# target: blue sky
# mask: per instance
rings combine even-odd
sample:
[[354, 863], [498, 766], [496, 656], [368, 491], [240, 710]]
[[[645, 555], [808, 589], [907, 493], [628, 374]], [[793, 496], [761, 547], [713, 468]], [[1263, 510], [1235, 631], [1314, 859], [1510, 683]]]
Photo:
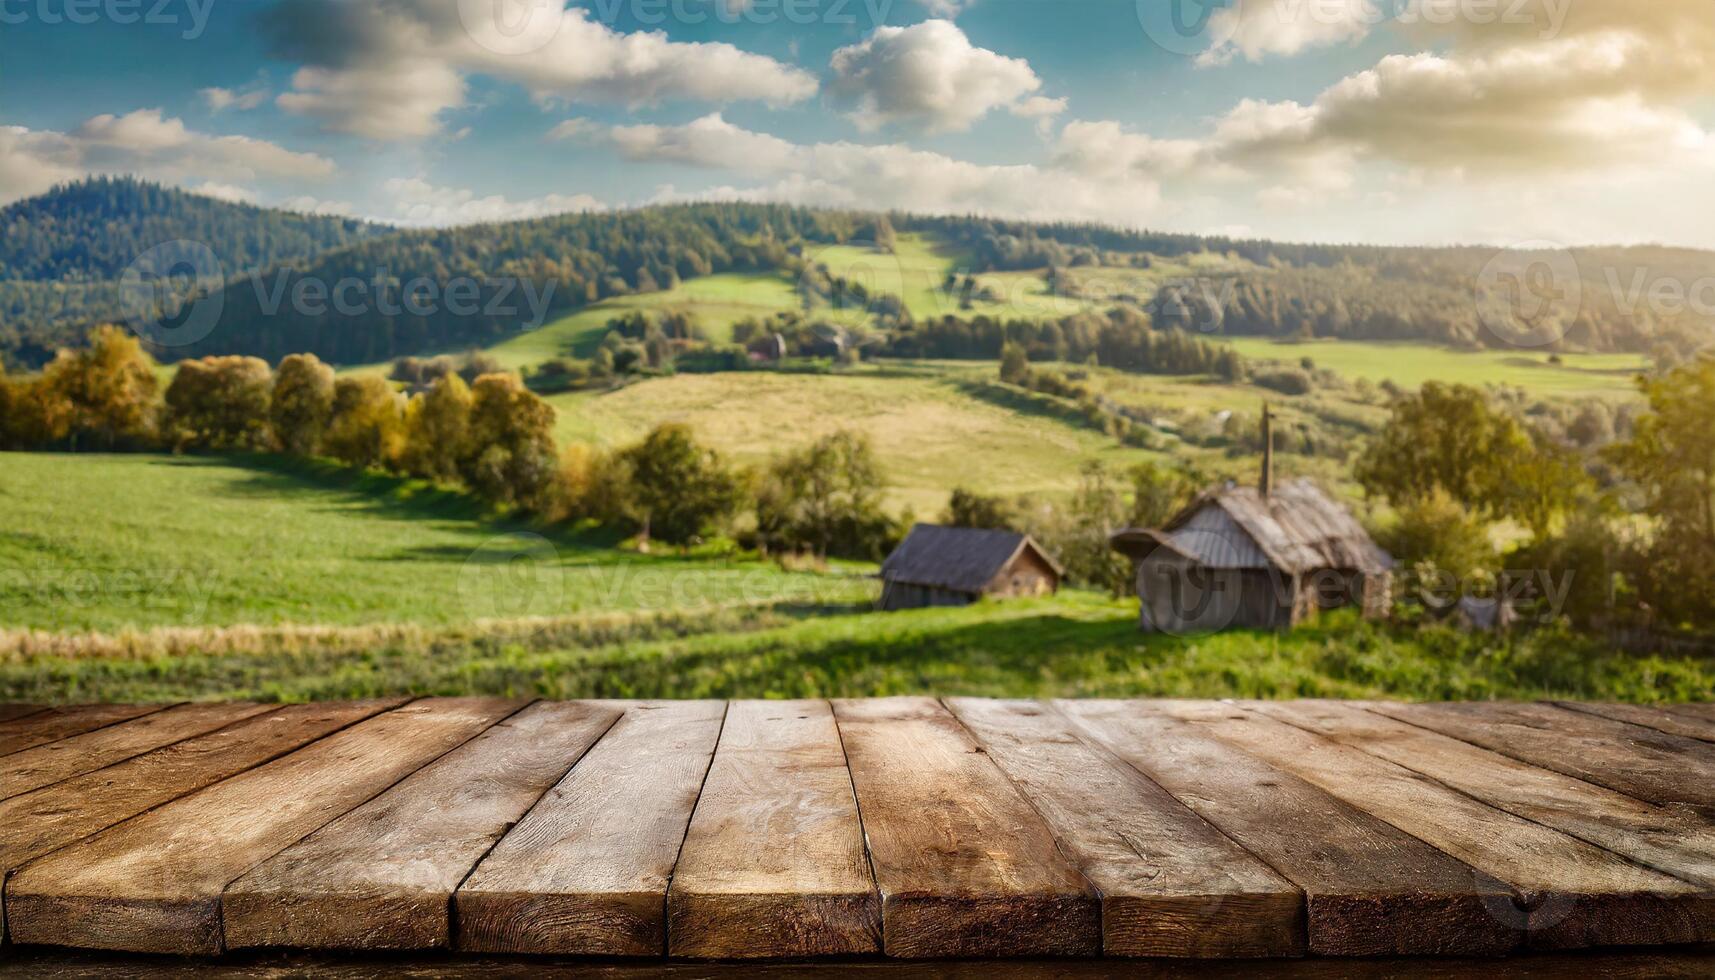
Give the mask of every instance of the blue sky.
[[[11, 201], [88, 172], [133, 172], [228, 198], [418, 224], [445, 224], [703, 197], [980, 213], [1303, 240], [1397, 242], [1661, 242], [1715, 247], [1707, 224], [1715, 29], [1705, 0], [1228, 0], [1203, 11], [1198, 0], [514, 0], [131, 0], [0, 0], [0, 201]], [[1171, 14], [1201, 29], [1173, 29]]]

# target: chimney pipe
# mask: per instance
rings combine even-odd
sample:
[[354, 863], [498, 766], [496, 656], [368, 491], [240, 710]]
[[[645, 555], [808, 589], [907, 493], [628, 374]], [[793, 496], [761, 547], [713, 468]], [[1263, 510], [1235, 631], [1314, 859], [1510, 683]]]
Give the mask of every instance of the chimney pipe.
[[1272, 422], [1272, 414], [1266, 401], [1263, 406], [1262, 425], [1262, 436], [1264, 444], [1260, 486], [1261, 494], [1266, 498], [1271, 496], [1273, 487], [1273, 456], [1274, 446]]

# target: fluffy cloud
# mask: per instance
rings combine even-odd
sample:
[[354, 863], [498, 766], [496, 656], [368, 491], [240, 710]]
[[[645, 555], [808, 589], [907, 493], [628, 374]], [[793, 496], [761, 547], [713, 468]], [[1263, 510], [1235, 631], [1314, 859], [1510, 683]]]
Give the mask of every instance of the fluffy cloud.
[[812, 97], [819, 87], [813, 75], [722, 42], [673, 42], [662, 32], [622, 33], [593, 19], [590, 9], [564, 6], [563, 0], [518, 3], [505, 0], [284, 0], [262, 19], [277, 53], [302, 63], [290, 90], [276, 100], [285, 110], [319, 118], [328, 129], [380, 139], [414, 139], [440, 131], [442, 113], [464, 104], [467, 75], [479, 74], [520, 84], [541, 104], [590, 101], [636, 106], [677, 99], [722, 103], [749, 99], [782, 106]]
[[318, 155], [291, 151], [268, 141], [246, 137], [210, 135], [189, 129], [180, 119], [165, 117], [159, 109], [142, 109], [123, 115], [104, 114], [92, 117], [70, 132], [34, 131], [20, 127], [0, 127], [0, 203], [40, 193], [57, 183], [89, 173], [134, 173], [155, 179], [178, 182], [200, 179], [228, 192], [240, 190], [233, 183], [259, 178], [320, 179], [334, 174], [334, 162]]
[[268, 101], [269, 93], [264, 86], [252, 86], [242, 89], [234, 89], [219, 87], [200, 88], [199, 93], [210, 111], [218, 113], [230, 109], [234, 109], [246, 111], [258, 108]]
[[471, 190], [436, 186], [421, 178], [394, 178], [385, 182], [383, 189], [393, 210], [383, 220], [409, 225], [448, 226], [533, 218], [562, 213], [605, 210], [605, 204], [590, 196], [550, 194], [542, 197], [513, 201], [501, 195], [479, 196]]
[[[1041, 81], [1025, 60], [1006, 57], [972, 44], [962, 30], [949, 21], [936, 19], [905, 27], [882, 26], [860, 43], [837, 50], [832, 57], [829, 90], [835, 101], [850, 108], [850, 117], [866, 132], [894, 123], [903, 123], [934, 131], [963, 130], [994, 109], [1016, 106], [1041, 87]], [[1034, 103], [1039, 113], [1051, 100]]]
[[1055, 160], [1067, 169], [1093, 176], [1222, 181], [1245, 179], [1264, 184], [1257, 199], [1271, 207], [1306, 206], [1354, 188], [1364, 165], [1389, 166], [1419, 181], [1543, 182], [1706, 168], [1715, 163], [1715, 144], [1689, 108], [1715, 84], [1715, 25], [1703, 0], [1661, 0], [1645, 8], [1610, 0], [1592, 0], [1571, 10], [1550, 0], [1532, 0], [1517, 20], [1478, 25], [1467, 21], [1435, 23], [1427, 6], [1441, 0], [1413, 0], [1413, 29], [1444, 41], [1438, 50], [1387, 56], [1370, 68], [1340, 79], [1309, 102], [1244, 100], [1195, 138], [1167, 140], [1127, 130], [1114, 122], [1074, 121], [1062, 128]]
[[1030, 219], [1071, 218], [1131, 223], [1144, 223], [1154, 214], [1159, 201], [1157, 184], [1144, 178], [1115, 182], [1054, 167], [982, 165], [896, 144], [865, 145], [846, 142], [799, 144], [734, 126], [716, 114], [682, 126], [619, 126], [608, 131], [604, 137], [629, 160], [677, 163], [739, 173], [758, 183], [711, 188], [696, 197], [786, 201], [820, 206], [976, 213]]
[[1205, 66], [1224, 64], [1239, 56], [1254, 63], [1270, 55], [1289, 56], [1311, 49], [1361, 40], [1381, 18], [1377, 0], [1243, 0], [1220, 8], [1211, 14], [1205, 29], [1213, 43], [1198, 57], [1197, 64]]

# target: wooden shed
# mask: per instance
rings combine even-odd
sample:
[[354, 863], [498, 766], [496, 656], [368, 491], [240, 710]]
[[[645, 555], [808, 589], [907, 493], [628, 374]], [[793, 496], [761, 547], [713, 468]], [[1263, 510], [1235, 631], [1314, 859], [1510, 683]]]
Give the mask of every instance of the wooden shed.
[[1135, 560], [1143, 630], [1166, 632], [1207, 632], [1230, 628], [1288, 630], [1320, 610], [1357, 604], [1368, 617], [1385, 616], [1391, 602], [1392, 559], [1375, 544], [1351, 513], [1306, 479], [1275, 488], [1264, 487], [1227, 486], [1208, 492], [1159, 530], [1131, 529], [1112, 536], [1113, 547]]
[[1027, 535], [1001, 530], [987, 530], [918, 524], [882, 565], [881, 575], [884, 585], [880, 606], [885, 610], [966, 605], [983, 596], [1034, 596], [1056, 593], [1064, 570]]

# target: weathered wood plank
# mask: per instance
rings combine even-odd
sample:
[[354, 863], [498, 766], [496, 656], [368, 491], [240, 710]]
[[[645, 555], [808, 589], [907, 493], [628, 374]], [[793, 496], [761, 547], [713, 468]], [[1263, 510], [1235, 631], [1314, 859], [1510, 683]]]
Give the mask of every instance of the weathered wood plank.
[[347, 949], [421, 949], [449, 947], [452, 894], [484, 854], [619, 719], [624, 707], [596, 702], [538, 703], [503, 721], [245, 874], [226, 889], [222, 902], [225, 937], [228, 948], [264, 946]]
[[0, 799], [16, 796], [112, 764], [171, 743], [216, 729], [277, 707], [247, 702], [185, 704], [92, 731], [0, 757]]
[[163, 710], [171, 706], [166, 704], [138, 705], [89, 704], [53, 707], [0, 722], [0, 757]]
[[647, 703], [634, 706], [482, 861], [455, 895], [456, 946], [474, 951], [660, 957], [666, 950], [665, 902], [670, 876], [719, 736], [726, 704], [717, 701]]
[[212, 955], [222, 950], [219, 904], [223, 888], [246, 871], [520, 708], [520, 701], [489, 698], [451, 698], [420, 701], [367, 720], [274, 761], [181, 798], [37, 860], [14, 873], [5, 890], [10, 928], [14, 941], [146, 952]]
[[1677, 714], [1688, 715], [1703, 719], [1715, 720], [1715, 703], [1700, 702], [1671, 705], [1668, 709]]
[[881, 948], [880, 904], [865, 849], [852, 783], [830, 704], [820, 701], [738, 702], [730, 704], [716, 752], [676, 865], [668, 895], [668, 942], [671, 955], [707, 959], [776, 958], [876, 954]]
[[1101, 946], [1099, 901], [1079, 871], [1058, 851], [1053, 833], [947, 709], [927, 697], [835, 701], [835, 709], [882, 898], [884, 948], [895, 957], [1095, 955]]
[[1715, 897], [1679, 879], [1638, 866], [1606, 850], [1489, 805], [1412, 770], [1275, 719], [1228, 704], [1167, 702], [1156, 708], [1173, 717], [1198, 724], [1228, 742], [1282, 770], [1294, 774], [1517, 890], [1523, 901], [1518, 920], [1532, 946], [1555, 949], [1613, 945], [1690, 943], [1715, 939]]
[[[405, 698], [290, 706], [132, 758], [124, 762], [0, 802], [0, 881], [26, 862], [91, 835], [142, 812], [282, 755], [326, 734], [403, 703]], [[4, 934], [4, 907], [0, 905], [0, 934]]]
[[1071, 720], [1038, 702], [955, 698], [946, 703], [1041, 814], [1067, 854], [1101, 893], [1104, 952], [1109, 955], [1190, 958], [1243, 958], [1297, 956], [1305, 952], [1304, 899], [1300, 891], [1133, 768], [1081, 740]]
[[1715, 825], [1684, 810], [1651, 805], [1603, 787], [1532, 765], [1368, 710], [1368, 703], [1321, 701], [1285, 702], [1244, 702], [1238, 704], [1416, 771], [1501, 809], [1565, 832], [1656, 869], [1710, 887], [1715, 887]]
[[1504, 918], [1513, 908], [1513, 892], [1415, 838], [1291, 774], [1279, 770], [1190, 723], [1173, 719], [1139, 701], [1057, 701], [1054, 705], [1074, 719], [1094, 739], [1145, 774], [1305, 892], [1309, 951], [1322, 955], [1495, 955], [1518, 946], [1523, 934]]
[[3, 722], [39, 713], [47, 709], [47, 705], [20, 703], [5, 703], [0, 705], [0, 722]]
[[1702, 718], [1691, 712], [1677, 712], [1669, 708], [1617, 703], [1594, 703], [1552, 702], [1558, 707], [1579, 711], [1618, 721], [1651, 728], [1666, 733], [1715, 743], [1715, 718]]
[[1656, 804], [1679, 803], [1700, 808], [1706, 815], [1715, 817], [1715, 753], [1707, 743], [1545, 704], [1471, 703], [1412, 704], [1376, 703], [1373, 710], [1512, 757], [1519, 760], [1589, 781]]

